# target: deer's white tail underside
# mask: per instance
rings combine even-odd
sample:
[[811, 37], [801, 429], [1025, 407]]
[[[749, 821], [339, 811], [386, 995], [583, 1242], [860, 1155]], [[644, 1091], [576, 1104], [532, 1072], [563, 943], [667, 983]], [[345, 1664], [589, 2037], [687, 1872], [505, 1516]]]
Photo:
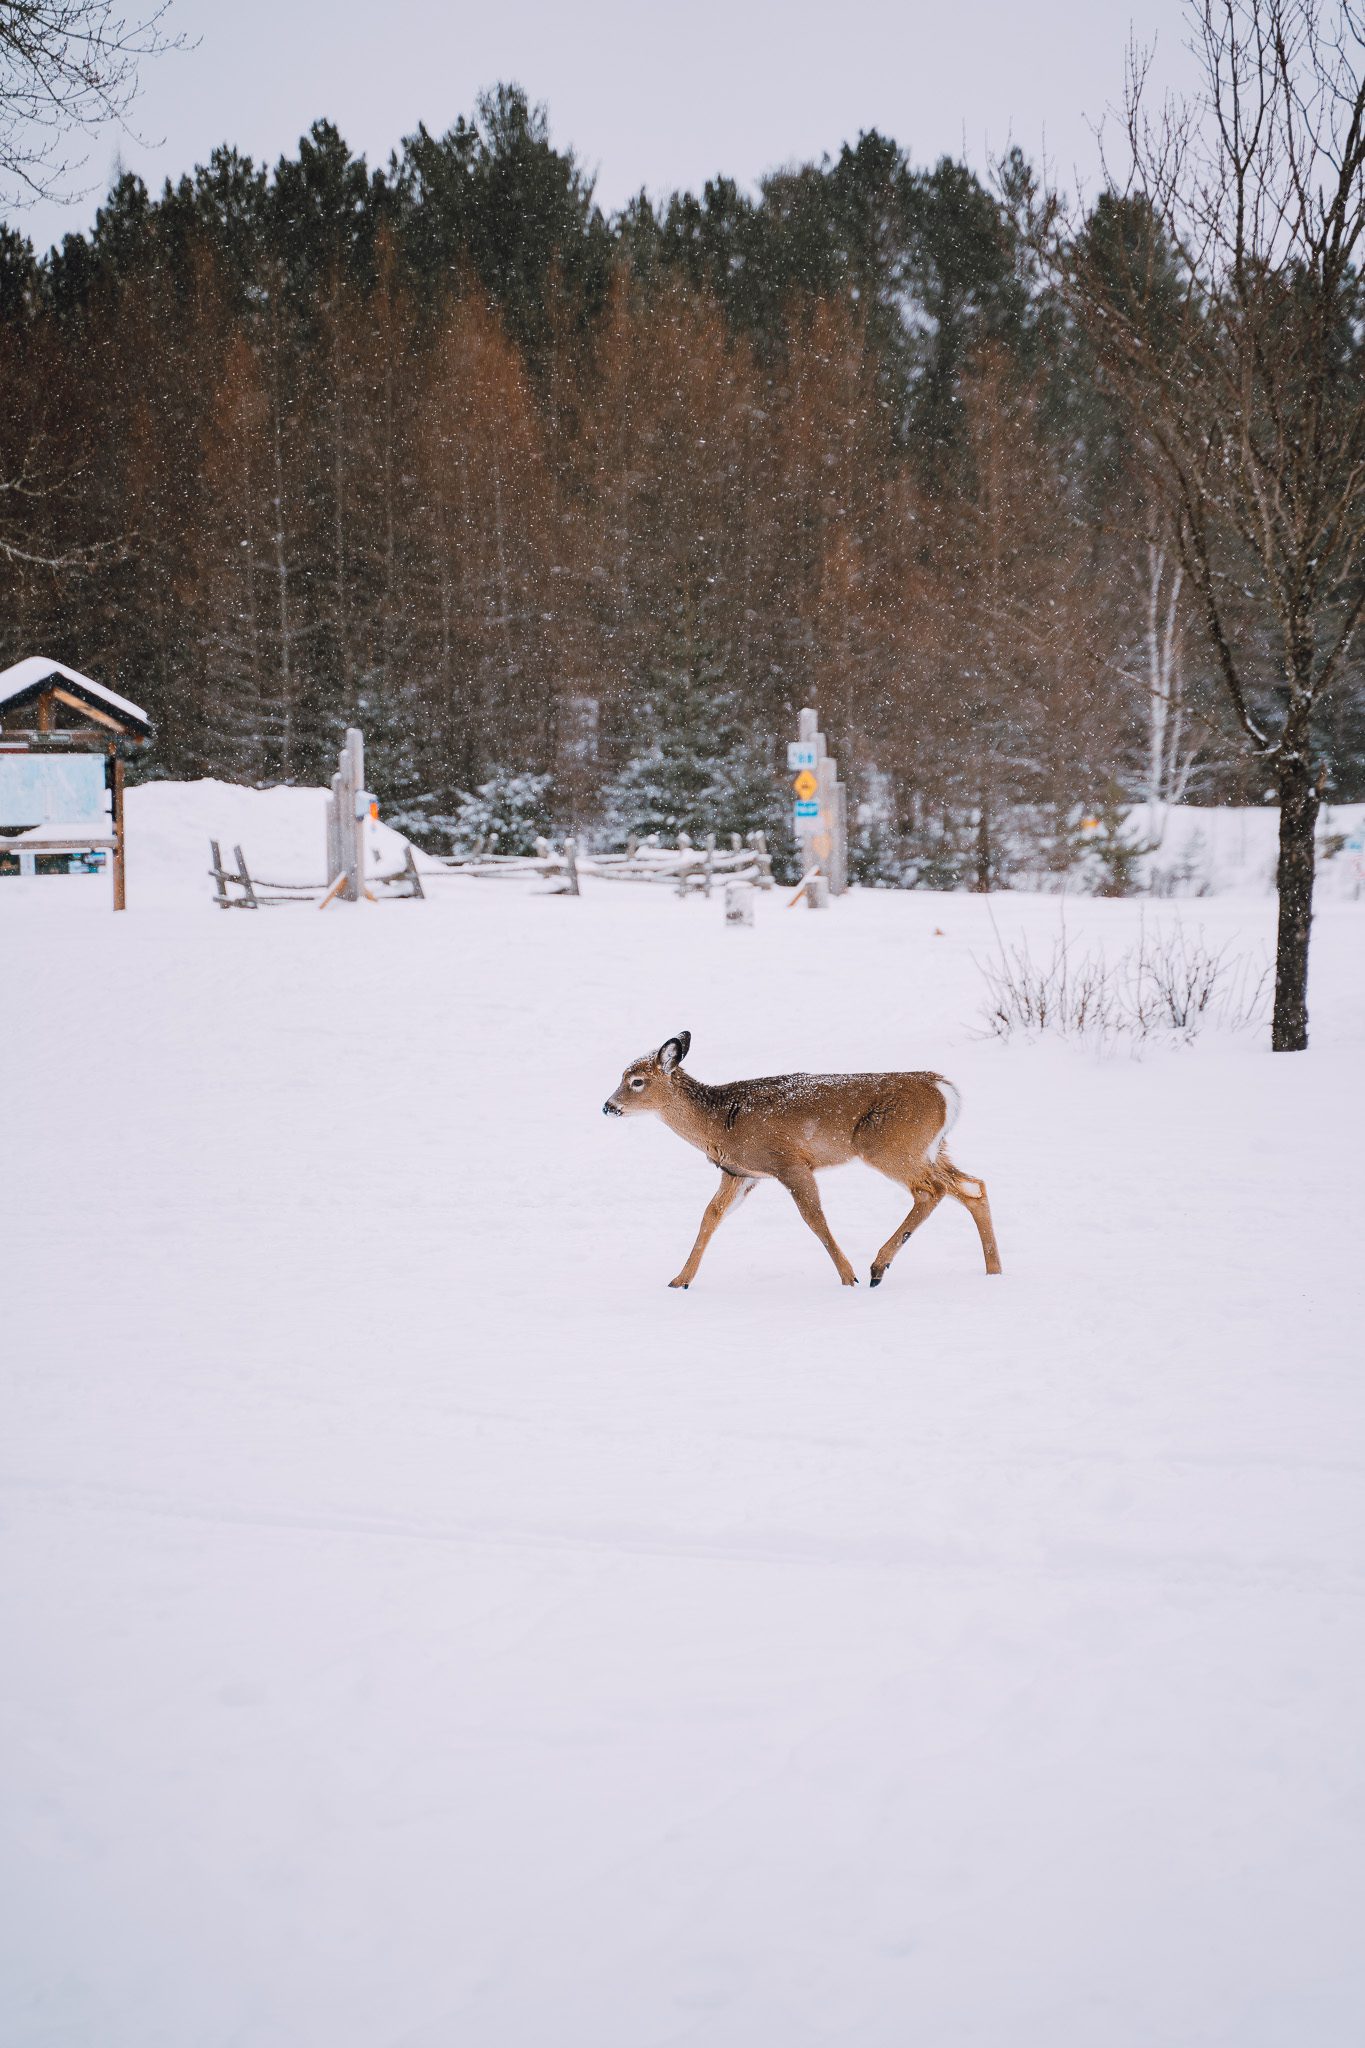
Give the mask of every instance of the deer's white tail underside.
[[932, 1156], [936, 1157], [943, 1148], [949, 1133], [958, 1120], [962, 1107], [960, 1091], [950, 1082], [941, 1078], [935, 1083], [944, 1102], [945, 1120], [934, 1144]]

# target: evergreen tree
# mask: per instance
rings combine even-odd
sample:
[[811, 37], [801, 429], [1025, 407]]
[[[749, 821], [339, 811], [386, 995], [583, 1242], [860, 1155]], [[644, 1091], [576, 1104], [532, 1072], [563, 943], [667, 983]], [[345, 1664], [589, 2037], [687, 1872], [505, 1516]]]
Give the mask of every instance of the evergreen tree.
[[603, 793], [604, 826], [612, 844], [656, 834], [670, 838], [685, 830], [695, 839], [764, 830], [778, 846], [784, 812], [772, 769], [771, 748], [747, 728], [734, 690], [726, 685], [724, 663], [705, 651], [681, 649], [654, 673], [637, 721], [641, 745]]
[[500, 854], [532, 854], [537, 838], [550, 836], [552, 829], [553, 780], [549, 775], [519, 772], [499, 767], [473, 792], [462, 793], [455, 815], [447, 820], [435, 819], [430, 822], [448, 830], [455, 851], [466, 852], [491, 849]]

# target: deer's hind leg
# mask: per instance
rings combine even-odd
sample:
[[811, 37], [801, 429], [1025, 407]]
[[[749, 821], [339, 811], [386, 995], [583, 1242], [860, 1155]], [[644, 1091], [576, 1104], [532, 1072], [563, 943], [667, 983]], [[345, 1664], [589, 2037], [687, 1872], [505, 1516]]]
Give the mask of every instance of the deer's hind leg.
[[964, 1173], [941, 1152], [934, 1166], [945, 1178], [945, 1191], [961, 1202], [971, 1216], [979, 1236], [988, 1275], [999, 1275], [1002, 1269], [985, 1183], [978, 1177]]
[[870, 1166], [912, 1191], [915, 1206], [877, 1254], [871, 1270], [871, 1285], [879, 1285], [895, 1256], [914, 1232], [924, 1224], [948, 1195], [968, 1209], [979, 1235], [988, 1274], [999, 1274], [1002, 1269], [984, 1182], [961, 1171], [941, 1149], [933, 1159], [919, 1158], [912, 1167], [907, 1163], [904, 1151], [898, 1152], [884, 1140], [864, 1148], [862, 1156]]
[[932, 1215], [950, 1190], [946, 1178], [938, 1172], [938, 1160], [932, 1156], [934, 1142], [929, 1133], [917, 1127], [903, 1128], [898, 1118], [866, 1119], [858, 1132], [858, 1151], [865, 1163], [912, 1194], [912, 1208], [878, 1252], [871, 1267], [871, 1286], [878, 1287], [900, 1249]]
[[[871, 1268], [870, 1283], [874, 1288], [880, 1284], [898, 1251], [934, 1212], [949, 1191], [947, 1187], [927, 1178], [906, 1180], [903, 1184], [910, 1188], [914, 1205], [901, 1224], [878, 1252]], [[898, 1175], [889, 1176], [899, 1179]]]
[[706, 1247], [722, 1219], [735, 1202], [744, 1198], [757, 1183], [757, 1177], [747, 1177], [724, 1172], [720, 1186], [705, 1210], [695, 1243], [681, 1271], [669, 1284], [672, 1288], [687, 1289], [696, 1274]]

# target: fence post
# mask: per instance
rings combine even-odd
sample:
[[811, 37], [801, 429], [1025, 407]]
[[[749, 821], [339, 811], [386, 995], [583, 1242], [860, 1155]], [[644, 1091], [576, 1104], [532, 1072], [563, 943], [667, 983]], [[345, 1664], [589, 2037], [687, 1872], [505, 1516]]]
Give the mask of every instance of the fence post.
[[255, 908], [259, 907], [242, 849], [238, 846], [233, 846], [234, 857], [237, 863], [238, 877], [244, 889], [244, 901], [247, 907]]
[[754, 923], [754, 890], [751, 884], [744, 882], [729, 882], [725, 890], [725, 923], [729, 925], [753, 927]]
[[342, 872], [340, 831], [341, 777], [338, 772], [331, 778], [330, 791], [326, 807], [326, 878], [329, 887]]
[[772, 886], [772, 860], [767, 848], [765, 833], [761, 830], [756, 830], [749, 835], [748, 845], [755, 855], [760, 875], [760, 886], [767, 888]]
[[567, 887], [564, 893], [577, 897], [580, 893], [576, 856], [576, 839], [571, 836], [565, 839], [564, 846]]

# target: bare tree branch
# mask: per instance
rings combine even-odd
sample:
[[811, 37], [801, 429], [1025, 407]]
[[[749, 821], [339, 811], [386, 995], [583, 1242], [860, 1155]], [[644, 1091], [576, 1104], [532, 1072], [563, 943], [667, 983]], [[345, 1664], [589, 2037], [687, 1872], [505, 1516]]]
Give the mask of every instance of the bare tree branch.
[[167, 37], [163, 27], [172, 0], [126, 17], [113, 0], [0, 0], [0, 196], [16, 204], [59, 195], [80, 161], [65, 154], [71, 131], [91, 131], [109, 122], [122, 123], [137, 92], [139, 61], [185, 45], [180, 37]]

